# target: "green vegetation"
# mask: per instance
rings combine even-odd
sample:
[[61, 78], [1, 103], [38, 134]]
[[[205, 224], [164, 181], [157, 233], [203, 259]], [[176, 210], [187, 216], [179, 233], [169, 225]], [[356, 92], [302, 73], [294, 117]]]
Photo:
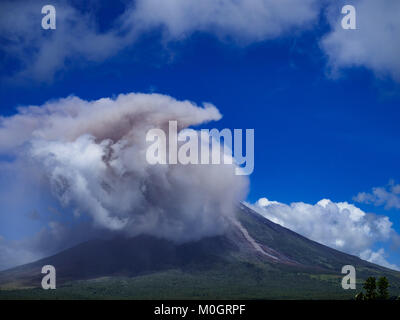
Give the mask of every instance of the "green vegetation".
[[388, 290], [389, 286], [389, 283], [386, 277], [380, 277], [377, 283], [378, 289], [378, 298], [381, 299], [387, 299], [389, 298], [389, 294]]
[[215, 265], [211, 270], [185, 270], [176, 269], [133, 277], [106, 277], [90, 280], [85, 280], [68, 282], [58, 286], [56, 290], [44, 290], [40, 288], [17, 290], [8, 290], [0, 291], [0, 299], [351, 299], [355, 291], [341, 289], [341, 274], [312, 274], [305, 272], [298, 272], [286, 270], [260, 262], [242, 260], [239, 262]]
[[376, 294], [376, 278], [374, 277], [370, 277], [368, 278], [367, 278], [363, 286], [363, 287], [366, 292], [365, 296], [366, 300], [372, 300], [376, 299], [377, 295]]
[[389, 299], [389, 293], [388, 289], [390, 285], [388, 279], [384, 276], [380, 277], [376, 282], [376, 278], [371, 276], [366, 279], [363, 285], [363, 289], [365, 290], [365, 295], [362, 291], [355, 296], [355, 300], [385, 300]]

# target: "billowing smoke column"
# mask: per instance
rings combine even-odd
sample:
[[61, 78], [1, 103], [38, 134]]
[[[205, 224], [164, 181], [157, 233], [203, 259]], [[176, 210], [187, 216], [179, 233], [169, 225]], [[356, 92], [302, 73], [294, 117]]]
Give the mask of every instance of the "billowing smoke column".
[[14, 155], [21, 162], [31, 162], [45, 180], [57, 200], [73, 214], [90, 216], [97, 227], [132, 235], [146, 233], [180, 242], [194, 240], [223, 232], [229, 216], [233, 215], [235, 204], [244, 198], [247, 192], [248, 178], [234, 174], [234, 165], [151, 165], [146, 160], [146, 134], [149, 129], [161, 128], [168, 132], [168, 121], [177, 120], [180, 129], [220, 119], [221, 115], [215, 107], [209, 104], [199, 107], [189, 101], [178, 101], [168, 96], [155, 94], [125, 94], [113, 99], [107, 98], [89, 102], [73, 97], [50, 102], [40, 107], [34, 106], [19, 109], [19, 113], [11, 117], [1, 119], [0, 138], [0, 152]]

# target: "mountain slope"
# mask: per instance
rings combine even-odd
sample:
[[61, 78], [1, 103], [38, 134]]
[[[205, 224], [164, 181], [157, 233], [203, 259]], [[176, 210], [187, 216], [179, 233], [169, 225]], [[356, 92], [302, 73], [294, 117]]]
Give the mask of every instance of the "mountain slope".
[[[0, 273], [0, 298], [177, 298], [348, 298], [354, 295], [354, 291], [341, 289], [342, 265], [350, 264], [356, 267], [358, 284], [368, 276], [387, 276], [391, 284], [392, 294], [400, 294], [400, 273], [370, 263], [312, 241], [266, 219], [244, 205], [240, 205], [237, 210], [237, 220], [232, 220], [231, 226], [224, 235], [207, 238], [194, 242], [179, 244], [145, 235], [127, 239], [122, 237], [106, 240], [95, 240], [87, 242], [36, 262], [8, 270]], [[42, 265], [50, 264], [56, 267], [58, 289], [51, 292], [40, 289]]]

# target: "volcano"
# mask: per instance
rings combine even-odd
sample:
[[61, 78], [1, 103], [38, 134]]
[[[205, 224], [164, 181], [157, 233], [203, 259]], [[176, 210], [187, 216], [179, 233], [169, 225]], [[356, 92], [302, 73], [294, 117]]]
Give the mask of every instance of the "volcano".
[[[147, 235], [141, 235], [130, 238], [120, 237], [104, 240], [93, 240], [83, 243], [54, 255], [35, 262], [0, 272], [0, 299], [19, 298], [37, 299], [41, 298], [92, 299], [279, 299], [349, 299], [362, 289], [362, 282], [369, 276], [386, 276], [390, 283], [391, 295], [400, 294], [400, 273], [365, 261], [355, 256], [343, 253], [308, 239], [265, 218], [243, 204], [237, 207], [236, 218], [232, 220], [225, 234], [181, 244]], [[41, 270], [44, 265], [53, 265], [57, 271], [57, 290], [42, 290], [41, 285], [42, 276]], [[344, 265], [352, 265], [356, 268], [357, 282], [357, 290], [344, 290], [341, 286], [342, 277], [341, 270]]]

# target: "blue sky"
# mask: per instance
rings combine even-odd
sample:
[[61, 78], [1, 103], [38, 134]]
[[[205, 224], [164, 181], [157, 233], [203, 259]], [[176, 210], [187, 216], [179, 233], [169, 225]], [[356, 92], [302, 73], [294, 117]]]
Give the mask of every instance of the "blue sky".
[[[29, 105], [42, 105], [47, 101], [74, 95], [87, 101], [131, 92], [159, 93], [171, 96], [178, 100], [189, 100], [197, 103], [212, 102], [220, 111], [224, 118], [205, 126], [219, 128], [255, 128], [255, 169], [250, 178], [251, 186], [247, 201], [253, 203], [263, 197], [283, 203], [301, 202], [314, 204], [326, 197], [332, 201], [355, 203], [353, 197], [362, 192], [371, 192], [372, 188], [386, 186], [391, 179], [400, 183], [399, 169], [400, 157], [400, 132], [398, 124], [400, 120], [400, 86], [394, 75], [364, 61], [348, 66], [340, 66], [338, 74], [333, 75], [330, 68], [332, 57], [321, 44], [322, 39], [334, 29], [322, 12], [310, 26], [263, 39], [221, 39], [219, 33], [206, 30], [195, 30], [181, 39], [171, 37], [166, 39], [163, 28], [154, 28], [142, 33], [136, 40], [104, 58], [91, 60], [82, 55], [71, 55], [48, 77], [38, 78], [31, 74], [23, 77], [16, 76], [20, 61], [7, 50], [7, 40], [2, 38], [0, 56], [5, 57], [0, 68], [0, 89], [1, 115], [6, 117], [14, 115], [18, 106]], [[97, 25], [97, 32], [105, 32], [114, 26], [115, 20], [125, 9], [124, 3], [95, 5], [95, 11], [88, 7], [77, 7], [77, 2], [69, 2], [80, 12], [91, 12]], [[0, 228], [0, 235], [7, 239], [20, 239], [41, 229], [44, 222], [2, 216]], [[384, 201], [380, 204], [356, 203], [364, 211], [389, 217], [395, 231], [400, 234], [399, 207], [385, 208]], [[390, 241], [382, 242], [376, 241], [371, 249], [385, 248], [389, 263], [400, 265], [400, 254]], [[3, 177], [0, 181], [4, 187], [10, 178]], [[9, 161], [7, 154], [2, 154], [3, 161]]]

